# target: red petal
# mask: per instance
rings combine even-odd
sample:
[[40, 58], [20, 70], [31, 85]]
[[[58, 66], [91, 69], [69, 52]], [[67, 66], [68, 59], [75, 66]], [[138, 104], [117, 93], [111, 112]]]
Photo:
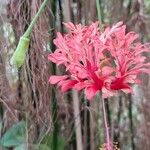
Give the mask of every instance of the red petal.
[[68, 75], [60, 76], [54, 76], [56, 75], [52, 76], [49, 78], [49, 82], [52, 84], [55, 84], [59, 82], [68, 78]]
[[78, 82], [75, 80], [65, 80], [67, 81], [63, 81], [60, 86], [61, 86], [61, 91], [64, 92], [65, 92], [70, 89], [74, 87], [73, 86]]
[[85, 89], [85, 85], [86, 86], [84, 82], [81, 82], [77, 83], [74, 87], [77, 91], [78, 89], [78, 91], [83, 89], [84, 87]]
[[126, 89], [130, 89], [129, 85], [125, 83], [124, 84], [125, 78], [117, 78], [116, 80], [111, 83], [110, 88], [113, 90], [117, 90]]
[[121, 90], [127, 94], [130, 93], [133, 93], [133, 90], [130, 88], [125, 88], [127, 89], [123, 89]]
[[91, 87], [87, 87], [85, 90], [85, 94], [88, 100], [92, 100], [92, 98], [97, 94], [95, 93], [99, 90], [94, 86], [89, 86]]

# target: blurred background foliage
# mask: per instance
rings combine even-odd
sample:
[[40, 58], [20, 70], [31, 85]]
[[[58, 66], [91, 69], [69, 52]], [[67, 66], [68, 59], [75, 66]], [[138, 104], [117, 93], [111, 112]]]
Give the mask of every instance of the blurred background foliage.
[[[104, 130], [102, 108], [99, 97], [97, 95], [94, 100], [89, 103], [83, 96], [82, 91], [79, 94], [74, 91], [70, 91], [64, 94], [61, 93], [58, 88], [50, 86], [48, 82], [49, 76], [54, 73], [61, 74], [65, 69], [61, 67], [57, 68], [47, 60], [47, 55], [56, 49], [52, 42], [56, 35], [57, 30], [62, 33], [66, 32], [62, 23], [70, 21], [76, 23], [87, 24], [97, 20], [96, 4], [96, 0], [49, 0], [45, 9], [34, 28], [31, 36], [31, 40], [25, 63], [21, 69], [17, 70], [10, 65], [9, 61], [18, 43], [20, 36], [24, 33], [43, 0], [0, 0], [0, 149], [5, 150], [97, 150], [104, 142]], [[149, 89], [150, 87], [149, 76], [145, 75], [141, 75], [142, 82], [141, 87], [134, 85], [134, 95], [125, 95], [121, 94], [117, 97], [113, 97], [108, 99], [105, 104], [107, 109], [107, 113], [110, 133], [112, 142], [118, 142], [117, 146], [122, 150], [150, 150], [150, 101], [149, 103], [150, 95]], [[104, 26], [111, 25], [121, 20], [127, 25], [127, 31], [133, 30], [139, 33], [141, 41], [145, 42], [150, 40], [150, 0], [100, 0], [100, 5], [102, 12], [102, 19]]]

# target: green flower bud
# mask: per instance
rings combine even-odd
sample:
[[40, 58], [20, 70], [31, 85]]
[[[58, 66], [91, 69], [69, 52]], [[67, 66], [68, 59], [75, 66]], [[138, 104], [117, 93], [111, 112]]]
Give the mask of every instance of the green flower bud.
[[29, 45], [30, 39], [27, 38], [22, 36], [19, 41], [18, 45], [15, 52], [14, 53], [10, 61], [10, 64], [13, 65], [14, 65], [18, 68], [20, 68], [23, 64], [25, 60], [26, 56], [26, 53], [28, 49]]

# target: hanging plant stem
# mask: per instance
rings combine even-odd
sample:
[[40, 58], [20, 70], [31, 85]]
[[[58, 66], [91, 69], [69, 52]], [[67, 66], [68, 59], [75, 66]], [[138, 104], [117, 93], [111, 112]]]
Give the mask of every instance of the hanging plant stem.
[[15, 51], [10, 61], [11, 66], [12, 65], [14, 65], [18, 68], [20, 68], [23, 64], [25, 60], [26, 56], [26, 53], [28, 49], [30, 41], [30, 35], [32, 31], [34, 26], [40, 15], [44, 9], [48, 0], [44, 0], [44, 1], [41, 5], [38, 11], [32, 20], [29, 26], [25, 32], [20, 38], [19, 42]]
[[23, 37], [27, 37], [26, 38], [30, 37], [30, 35], [36, 22], [41, 14], [45, 7], [47, 2], [48, 2], [48, 0], [44, 0], [44, 1], [41, 5], [38, 11], [32, 20], [28, 28], [24, 34], [23, 33]]

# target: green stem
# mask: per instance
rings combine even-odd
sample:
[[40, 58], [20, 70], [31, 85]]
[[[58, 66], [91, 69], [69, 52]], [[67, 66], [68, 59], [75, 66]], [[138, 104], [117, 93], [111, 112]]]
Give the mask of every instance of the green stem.
[[98, 0], [96, 0], [96, 4], [98, 17], [99, 23], [100, 31], [102, 31], [102, 17], [101, 10], [100, 1]]
[[38, 12], [36, 14], [31, 22], [29, 26], [25, 32], [20, 39], [16, 49], [10, 61], [11, 64], [17, 66], [15, 67], [20, 68], [23, 64], [25, 60], [26, 56], [26, 53], [28, 49], [30, 42], [30, 38], [29, 38], [32, 31], [33, 27], [35, 24], [42, 11], [43, 11], [46, 4], [48, 0], [44, 0], [44, 1], [41, 5]]
[[29, 37], [35, 24], [38, 19], [38, 18], [43, 10], [44, 10], [44, 6], [45, 8], [47, 1], [48, 3], [48, 0], [44, 0], [44, 1], [41, 5], [38, 11], [31, 22], [28, 28], [24, 34], [23, 36], [25, 37]]

